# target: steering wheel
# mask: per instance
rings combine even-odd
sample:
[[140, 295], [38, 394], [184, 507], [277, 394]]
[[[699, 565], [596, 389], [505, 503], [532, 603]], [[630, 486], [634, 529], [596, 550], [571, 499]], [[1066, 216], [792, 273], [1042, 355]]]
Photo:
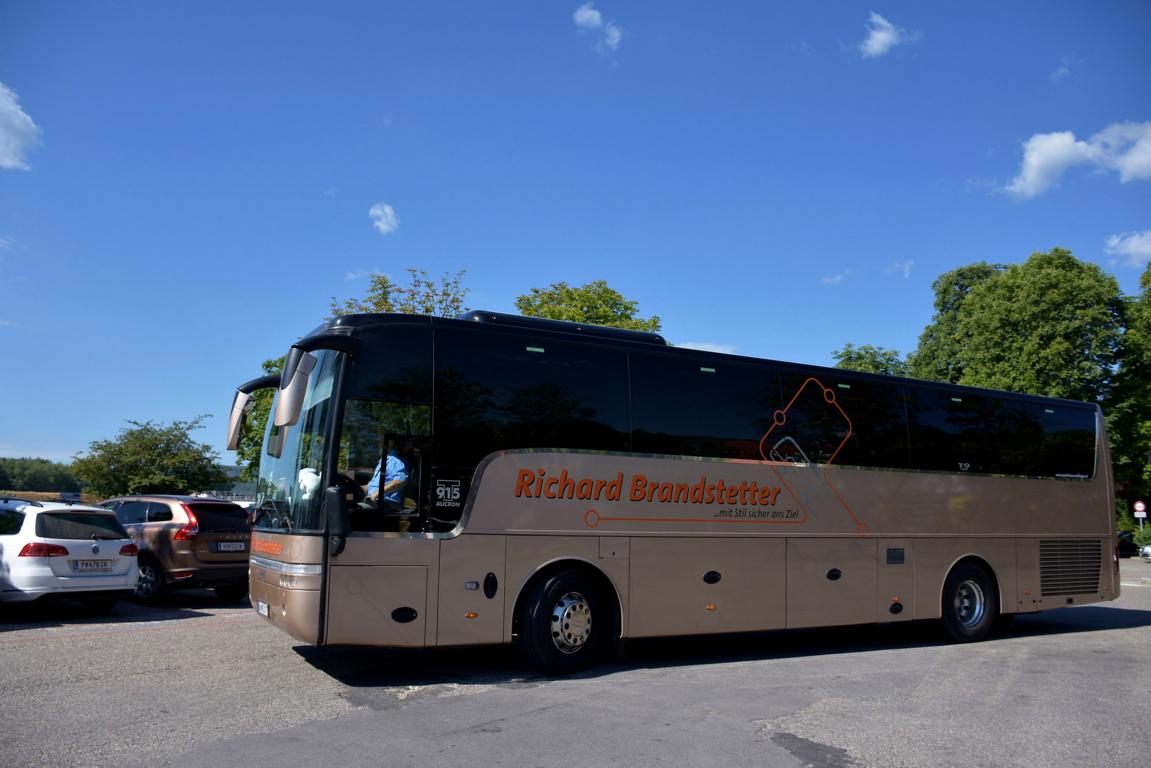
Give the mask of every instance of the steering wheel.
[[365, 501], [366, 497], [365, 491], [351, 478], [341, 473], [336, 473], [334, 483], [346, 496], [350, 495], [353, 501], [357, 505], [363, 505]]

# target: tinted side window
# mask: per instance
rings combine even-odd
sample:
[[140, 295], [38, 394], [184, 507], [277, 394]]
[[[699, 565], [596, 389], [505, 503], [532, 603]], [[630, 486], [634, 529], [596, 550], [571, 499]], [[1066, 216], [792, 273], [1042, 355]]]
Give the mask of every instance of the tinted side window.
[[908, 396], [913, 462], [915, 468], [944, 471], [968, 471], [993, 474], [1041, 477], [1090, 477], [1094, 475], [1095, 453], [1095, 415], [1092, 409], [1044, 405], [1039, 403], [951, 390], [939, 390], [923, 387], [913, 389]]
[[1093, 477], [1095, 473], [1096, 453], [1096, 412], [1092, 409], [1055, 406], [1037, 407], [1038, 417], [1043, 429], [1043, 437], [1038, 459], [1041, 475], [1052, 477], [1068, 476], [1073, 477]]
[[369, 337], [364, 349], [371, 349], [373, 353], [353, 358], [350, 363], [346, 391], [351, 398], [399, 403], [417, 403], [430, 404], [432, 398], [431, 385], [432, 333], [428, 327], [396, 326], [378, 331]]
[[123, 501], [115, 511], [117, 517], [122, 524], [139, 524], [145, 522], [148, 503], [139, 501]]
[[972, 393], [926, 388], [911, 388], [908, 399], [913, 467], [920, 469], [954, 472], [970, 471], [984, 473], [993, 471], [997, 463], [994, 455], [995, 447], [987, 435], [996, 428], [998, 402]]
[[808, 372], [785, 370], [781, 376], [785, 412], [782, 429], [773, 433], [771, 448], [777, 460], [871, 467], [906, 468], [909, 464], [908, 432], [902, 385], [840, 375], [829, 371]]
[[437, 453], [434, 464], [458, 468], [473, 467], [485, 456], [497, 450], [528, 448], [592, 449], [626, 451], [629, 447], [627, 371], [625, 353], [588, 344], [551, 338], [527, 339], [520, 335], [452, 330], [436, 334], [436, 408], [433, 414]]
[[780, 408], [780, 392], [777, 371], [768, 366], [703, 356], [632, 352], [630, 358], [632, 403], [633, 451], [643, 453], [760, 460], [759, 443], [772, 424], [773, 414]]
[[147, 522], [170, 522], [173, 518], [173, 513], [169, 505], [165, 503], [149, 502], [147, 505]]
[[24, 518], [24, 513], [8, 510], [0, 510], [0, 535], [9, 535], [18, 533], [22, 526]]

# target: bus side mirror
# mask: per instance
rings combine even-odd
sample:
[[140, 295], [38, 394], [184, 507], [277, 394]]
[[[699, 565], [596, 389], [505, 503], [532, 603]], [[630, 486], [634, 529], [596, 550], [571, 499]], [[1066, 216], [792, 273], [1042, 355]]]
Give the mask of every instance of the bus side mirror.
[[250, 394], [238, 390], [235, 394], [229, 420], [226, 449], [231, 451], [238, 450], [242, 434], [246, 412], [251, 410], [254, 404]]
[[273, 424], [279, 427], [293, 426], [299, 418], [307, 389], [308, 380], [317, 361], [316, 356], [302, 352], [294, 346], [287, 359], [281, 380], [279, 396], [276, 402]]
[[351, 529], [351, 518], [344, 489], [339, 486], [330, 486], [325, 490], [324, 505], [324, 511], [330, 538], [330, 556], [335, 557], [342, 553], [346, 544], [346, 539]]

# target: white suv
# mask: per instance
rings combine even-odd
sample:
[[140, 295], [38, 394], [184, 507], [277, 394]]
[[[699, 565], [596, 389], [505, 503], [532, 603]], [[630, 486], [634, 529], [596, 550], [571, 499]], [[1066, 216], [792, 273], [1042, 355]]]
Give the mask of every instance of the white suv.
[[0, 498], [0, 602], [24, 602], [53, 597], [76, 597], [98, 613], [110, 610], [118, 599], [132, 596], [138, 578], [137, 547], [113, 513], [104, 509], [82, 505]]

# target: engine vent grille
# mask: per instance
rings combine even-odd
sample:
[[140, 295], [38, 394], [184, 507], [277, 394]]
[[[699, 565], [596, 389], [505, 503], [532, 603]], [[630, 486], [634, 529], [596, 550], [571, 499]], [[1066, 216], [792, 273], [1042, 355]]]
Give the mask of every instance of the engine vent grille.
[[1042, 597], [1098, 593], [1103, 559], [1103, 546], [1101, 540], [1040, 540], [1040, 583]]

